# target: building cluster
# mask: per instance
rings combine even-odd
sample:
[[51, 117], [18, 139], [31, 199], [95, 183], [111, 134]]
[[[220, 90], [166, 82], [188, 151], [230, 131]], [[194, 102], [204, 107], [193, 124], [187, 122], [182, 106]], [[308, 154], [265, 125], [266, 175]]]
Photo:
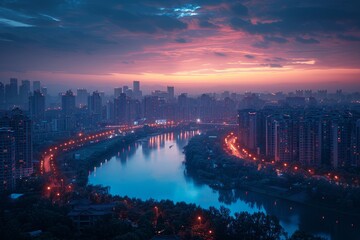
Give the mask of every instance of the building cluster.
[[288, 107], [269, 107], [256, 110], [252, 109], [243, 109], [238, 111], [239, 131], [239, 141], [241, 146], [248, 151], [252, 152], [267, 158], [273, 161], [278, 161], [286, 163], [295, 162], [311, 166], [330, 166], [334, 168], [348, 166], [360, 166], [360, 112], [348, 110], [335, 110], [330, 108], [306, 107]]
[[173, 86], [168, 86], [166, 91], [156, 90], [144, 96], [139, 81], [133, 81], [133, 87], [125, 86], [114, 88], [113, 95], [106, 95], [104, 92], [96, 91], [91, 92], [84, 88], [78, 89], [75, 93], [71, 90], [61, 93], [56, 98], [52, 97], [45, 92], [38, 81], [33, 82], [33, 91], [30, 93], [30, 82], [26, 80], [22, 81], [21, 90], [23, 85], [27, 86], [23, 98], [19, 93], [16, 79], [10, 79], [10, 83], [6, 84], [6, 89], [0, 90], [0, 95], [9, 95], [7, 88], [14, 89], [11, 94], [12, 98], [1, 101], [0, 109], [4, 111], [8, 111], [15, 107], [21, 108], [30, 118], [33, 122], [33, 137], [35, 142], [41, 142], [45, 139], [53, 139], [66, 137], [70, 136], [72, 132], [85, 131], [95, 129], [108, 125], [127, 125], [171, 121], [193, 121], [200, 119], [207, 122], [212, 121], [236, 120], [236, 96], [232, 95], [227, 91], [219, 97], [214, 94], [203, 94], [197, 97], [191, 97], [185, 93], [175, 96], [175, 90]]
[[[19, 87], [17, 79], [12, 78], [7, 84], [0, 83], [0, 192], [9, 191], [14, 187], [15, 179], [31, 175], [34, 149], [40, 149], [45, 144], [71, 136], [75, 133], [98, 130], [107, 126], [146, 124], [173, 122], [197, 122], [209, 123], [236, 122], [236, 110], [239, 109], [240, 139], [242, 146], [248, 150], [276, 161], [291, 162], [301, 162], [308, 165], [351, 166], [360, 166], [359, 154], [360, 124], [358, 113], [360, 112], [360, 93], [344, 94], [340, 90], [329, 94], [325, 89], [314, 92], [310, 90], [300, 90], [286, 94], [281, 92], [273, 93], [255, 93], [247, 92], [240, 94], [227, 91], [220, 93], [209, 93], [191, 96], [186, 93], [175, 94], [174, 86], [168, 86], [166, 90], [156, 90], [144, 95], [139, 81], [133, 81], [132, 87], [126, 86], [113, 88], [113, 94], [109, 95], [99, 91], [89, 91], [82, 87], [75, 92], [68, 90], [52, 97], [39, 81], [22, 80]], [[346, 111], [341, 109], [351, 109]]]
[[30, 176], [33, 171], [33, 160], [32, 137], [32, 121], [26, 116], [23, 113], [20, 109], [14, 109], [7, 115], [1, 118], [0, 119], [0, 193], [7, 192], [11, 192], [15, 187], [16, 178], [17, 179]]
[[0, 109], [11, 109], [15, 107], [19, 107], [24, 110], [28, 110], [31, 105], [28, 98], [36, 94], [37, 95], [36, 100], [38, 101], [40, 95], [43, 96], [47, 95], [47, 87], [41, 87], [40, 81], [33, 81], [31, 89], [31, 82], [28, 80], [22, 80], [20, 86], [18, 83], [18, 79], [14, 78], [11, 78], [8, 84], [4, 84], [0, 81]]

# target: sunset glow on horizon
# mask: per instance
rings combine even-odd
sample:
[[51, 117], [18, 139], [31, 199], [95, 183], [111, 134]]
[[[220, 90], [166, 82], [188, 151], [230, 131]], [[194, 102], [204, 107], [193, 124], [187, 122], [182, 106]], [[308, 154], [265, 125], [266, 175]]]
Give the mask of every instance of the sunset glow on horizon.
[[31, 4], [26, 1], [3, 1], [0, 6], [0, 49], [1, 53], [0, 76], [3, 80], [14, 76], [23, 79], [40, 80], [49, 85], [60, 85], [66, 87], [80, 86], [85, 83], [100, 88], [105, 84], [114, 86], [140, 79], [144, 85], [164, 85], [171, 84], [186, 89], [196, 87], [206, 87], [210, 90], [218, 85], [252, 89], [270, 89], [275, 86], [279, 89], [294, 89], [299, 87], [318, 88], [341, 88], [350, 90], [359, 89], [360, 63], [360, 4], [355, 1], [348, 1], [346, 5], [341, 1], [310, 1], [292, 2], [281, 0], [267, 1], [213, 1], [209, 0], [185, 1], [171, 1], [153, 0], [135, 1], [50, 1], [35, 1]]

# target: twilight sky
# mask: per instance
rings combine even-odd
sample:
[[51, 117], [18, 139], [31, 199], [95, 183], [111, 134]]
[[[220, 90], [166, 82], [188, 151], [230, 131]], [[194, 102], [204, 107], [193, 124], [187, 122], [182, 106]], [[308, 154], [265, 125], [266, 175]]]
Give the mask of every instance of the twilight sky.
[[134, 80], [139, 80], [147, 87], [174, 85], [180, 89], [223, 90], [282, 90], [302, 88], [317, 88], [360, 90], [360, 0], [244, 0], [240, 1], [228, 0], [51, 0], [0, 0], [0, 81], [5, 82], [12, 76], [21, 79], [40, 80], [49, 86], [58, 85], [75, 88], [82, 86], [103, 89], [118, 85], [127, 84]]

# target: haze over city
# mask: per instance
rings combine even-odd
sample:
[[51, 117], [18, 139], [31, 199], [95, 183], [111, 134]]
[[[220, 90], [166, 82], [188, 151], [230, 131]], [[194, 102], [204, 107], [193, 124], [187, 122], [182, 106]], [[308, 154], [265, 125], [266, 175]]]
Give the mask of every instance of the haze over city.
[[184, 91], [195, 92], [200, 89], [211, 91], [229, 88], [246, 91], [259, 91], [292, 90], [300, 88], [334, 90], [340, 88], [347, 90], [359, 89], [360, 59], [359, 11], [360, 6], [358, 1], [308, 1], [288, 1], [284, 0], [262, 1], [216, 1], [208, 0], [176, 1], [153, 0], [135, 1], [56, 1], [40, 0], [32, 1], [22, 0], [14, 1], [2, 0], [0, 7], [0, 78], [17, 77], [21, 79], [40, 80], [48, 86], [67, 88], [72, 87], [80, 87], [83, 83], [100, 90], [106, 90], [104, 86], [115, 86], [137, 80], [141, 80], [145, 89], [154, 90], [153, 85], [166, 86], [169, 82]]
[[80, 239], [103, 240], [321, 240], [360, 240], [360, 0], [111, 0], [0, 0], [0, 239], [39, 240], [45, 239], [70, 240]]

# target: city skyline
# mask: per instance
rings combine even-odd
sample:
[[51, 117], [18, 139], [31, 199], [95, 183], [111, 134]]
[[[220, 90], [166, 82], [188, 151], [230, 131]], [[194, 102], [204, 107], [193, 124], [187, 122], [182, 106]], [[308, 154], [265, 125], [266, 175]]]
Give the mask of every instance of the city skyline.
[[40, 80], [50, 87], [77, 88], [85, 84], [95, 89], [103, 90], [104, 85], [114, 87], [128, 84], [134, 80], [141, 81], [144, 90], [168, 86], [168, 81], [182, 91], [193, 93], [202, 90], [212, 91], [220, 87], [248, 91], [308, 89], [325, 89], [334, 90], [340, 88], [347, 90], [359, 89], [359, 52], [360, 46], [359, 23], [359, 3], [355, 1], [310, 1], [292, 2], [277, 0], [265, 3], [258, 1], [159, 1], [110, 1], [105, 3], [100, 1], [32, 1], [18, 1], [2, 1], [0, 11], [0, 45], [1, 53], [0, 76], [1, 80], [16, 77], [20, 79]]
[[236, 240], [240, 239], [297, 240], [360, 240], [360, 0], [267, 0], [0, 0], [0, 239], [119, 239]]

